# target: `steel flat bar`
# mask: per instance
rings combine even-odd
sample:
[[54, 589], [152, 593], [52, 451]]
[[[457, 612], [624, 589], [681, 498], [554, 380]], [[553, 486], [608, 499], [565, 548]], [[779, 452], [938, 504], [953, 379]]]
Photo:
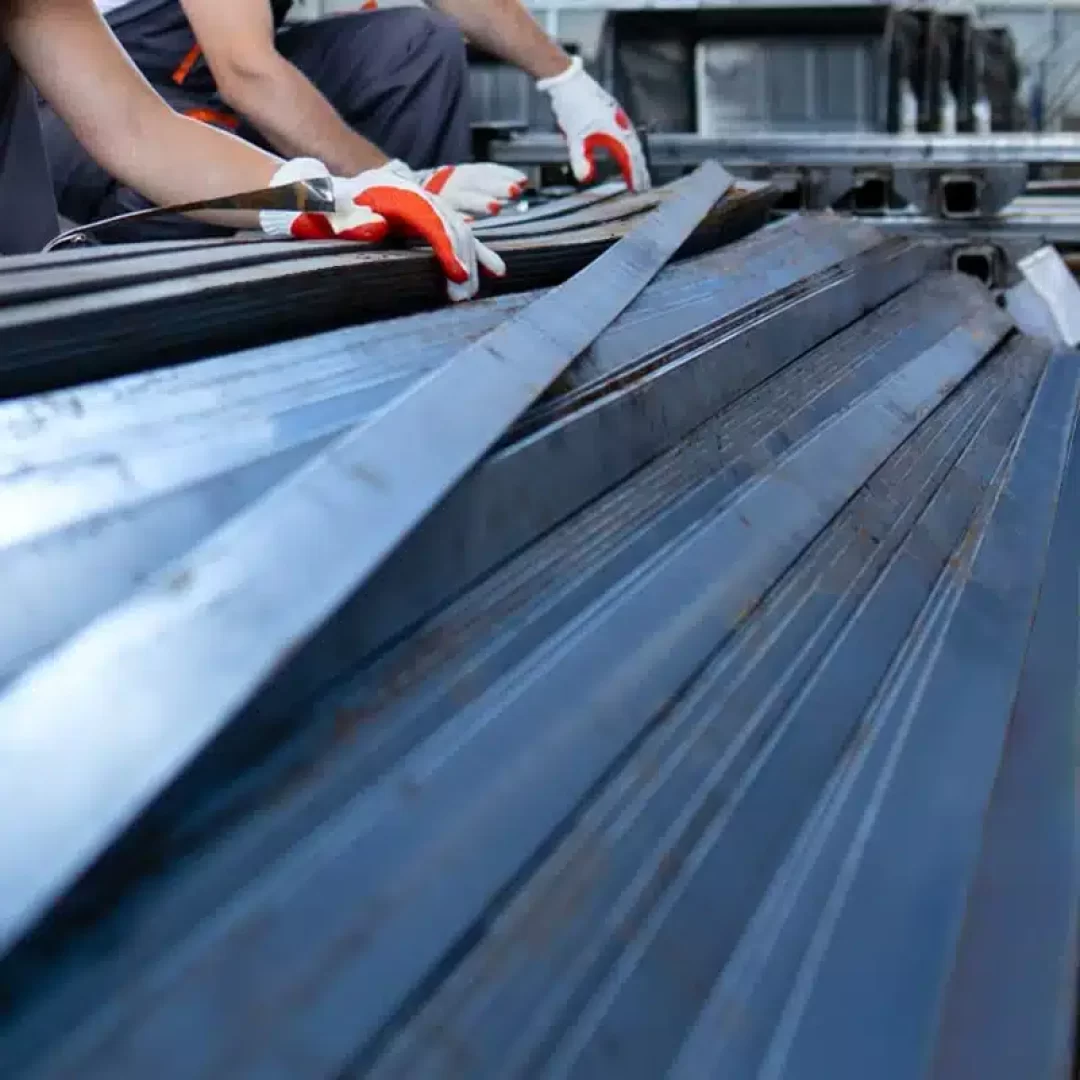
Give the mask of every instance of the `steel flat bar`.
[[[963, 930], [943, 1012], [932, 1075], [935, 1080], [1011, 1080], [1016, 1077], [1068, 1076], [1073, 1050], [1078, 952], [1076, 911], [1080, 902], [1074, 759], [1080, 641], [1078, 624], [1076, 551], [1080, 548], [1080, 456], [1075, 438], [1063, 484], [1036, 615], [987, 816], [978, 870], [966, 907]], [[1075, 353], [1065, 361], [1075, 366], [1080, 360]]]
[[[775, 311], [748, 311], [710, 340], [704, 340], [650, 373], [646, 372], [604, 397], [567, 395], [578, 411], [563, 410], [556, 402], [541, 412], [549, 426], [522, 421], [517, 439], [484, 462], [404, 543], [397, 558], [372, 580], [364, 608], [351, 617], [348, 635], [359, 649], [372, 649], [436, 607], [455, 592], [667, 448], [716, 411], [911, 282], [927, 267], [926, 252], [909, 250], [889, 258], [856, 260], [850, 270], [805, 291], [778, 295]], [[530, 479], [538, 474], [558, 478], [557, 483], [537, 485]], [[635, 335], [633, 326], [626, 328], [623, 356]], [[530, 490], [530, 499], [521, 501], [522, 484]]]
[[[226, 352], [235, 349], [442, 305], [446, 302], [445, 282], [430, 256], [422, 251], [357, 252], [353, 246], [329, 243], [322, 253], [300, 259], [183, 276], [0, 309], [0, 332], [6, 345], [0, 365], [0, 398], [31, 393]], [[619, 221], [539, 239], [500, 241], [494, 245], [509, 265], [507, 280], [491, 285], [493, 291], [513, 291], [558, 284], [612, 246], [634, 223]], [[774, 193], [767, 190], [728, 195], [683, 247], [682, 256], [696, 253], [745, 235], [764, 221]], [[80, 359], [77, 369], [69, 360], [76, 351]]]
[[[59, 266], [47, 265], [40, 269], [28, 267], [15, 274], [0, 274], [0, 309], [85, 294], [101, 293], [133, 284], [147, 284], [174, 278], [249, 266], [253, 267], [280, 262], [301, 263], [306, 259], [325, 257], [332, 252], [340, 252], [340, 244], [332, 242], [267, 241], [262, 243], [231, 243], [168, 249], [121, 259], [89, 260]], [[352, 253], [369, 261], [381, 257], [368, 244], [355, 247]]]
[[[1025, 163], [1030, 164], [1080, 164], [1080, 133], [1012, 133], [908, 136], [883, 133], [849, 132], [841, 138], [823, 138], [819, 132], [778, 133], [734, 133], [720, 137], [677, 133], [660, 133], [649, 136], [649, 153], [656, 167], [692, 166], [703, 160], [719, 160], [727, 169], [766, 166], [828, 167], [959, 168]], [[567, 159], [566, 143], [560, 136], [535, 133], [492, 144], [492, 158], [506, 164], [529, 165], [564, 163]]]
[[193, 362], [0, 403], [0, 474], [38, 463], [75, 457], [82, 451], [114, 449], [118, 440], [136, 442], [141, 432], [152, 448], [173, 425], [205, 427], [204, 436], [220, 431], [222, 418], [233, 412], [267, 418], [301, 404], [429, 369], [511, 316], [541, 294], [533, 291], [500, 296], [418, 315], [387, 319]]
[[[457, 1048], [468, 1047], [471, 1075], [489, 1077], [544, 1072], [553, 1050], [593, 1002], [604, 1002], [596, 1041], [614, 1073], [630, 1078], [664, 1075], [700, 1003], [699, 993], [716, 975], [814, 797], [891, 655], [891, 648], [919, 607], [918, 575], [907, 574], [864, 614], [863, 600], [932, 497], [945, 506], [930, 522], [961, 534], [978, 489], [965, 465], [1005, 451], [1023, 406], [1011, 405], [1012, 425], [986, 421], [1010, 373], [992, 361], [961, 394], [949, 399], [913, 437], [919, 453], [900, 452], [816, 543], [671, 707], [649, 741], [633, 754], [571, 835], [518, 894], [493, 927], [369, 1075], [375, 1076], [444, 1075]], [[548, 910], [561, 913], [546, 926], [542, 960], [529, 950], [530, 929]], [[699, 1069], [693, 1076], [751, 1076], [748, 1072]], [[872, 546], [859, 537], [870, 521], [877, 522]], [[919, 566], [929, 590], [934, 576], [927, 557]], [[587, 1076], [596, 1061], [577, 1060], [573, 1070]], [[944, 542], [933, 553], [943, 565], [951, 552]], [[849, 632], [851, 618], [859, 619], [861, 634]], [[951, 469], [964, 453], [968, 459], [956, 474]], [[947, 474], [948, 499], [937, 495]], [[750, 1013], [739, 1030], [758, 1019]]]
[[500, 233], [503, 229], [523, 224], [562, 218], [567, 215], [616, 198], [627, 191], [625, 184], [621, 181], [598, 184], [593, 187], [521, 210], [505, 210], [498, 216], [477, 220], [473, 226], [473, 231], [480, 235]]
[[[27, 270], [38, 271], [50, 268], [75, 266], [89, 262], [107, 262], [117, 259], [128, 259], [169, 252], [180, 252], [229, 246], [242, 241], [229, 237], [189, 240], [165, 241], [149, 241], [107, 245], [93, 245], [56, 251], [47, 254], [39, 252], [0, 257], [0, 282], [4, 281], [11, 275]], [[244, 242], [273, 243], [270, 240]]]
[[633, 300], [679, 248], [728, 186], [724, 170], [706, 164], [618, 244], [564, 286], [553, 290], [422, 381], [378, 421], [355, 429], [163, 575], [126, 605], [100, 620], [13, 686], [0, 700], [0, 791], [19, 800], [33, 761], [65, 780], [63, 806], [37, 786], [42, 813], [23, 808], [21, 823], [34, 822], [34, 831], [0, 825], [0, 948], [12, 945], [192, 759], [218, 735], [238, 709], [357, 588], [547, 385]]
[[[934, 592], [936, 580], [961, 542], [982, 494], [1006, 459], [1041, 370], [1043, 355], [1028, 343], [1015, 343], [989, 363], [996, 369], [993, 382], [982, 390], [980, 406], [969, 396], [958, 416], [972, 423], [962, 435], [959, 459], [931, 484], [930, 499], [903, 528], [900, 548], [888, 558], [819, 667], [799, 690], [773, 745], [767, 747], [742, 800], [758, 787], [758, 822], [743, 822], [742, 839], [776, 836], [778, 854], [792, 844], [753, 915], [740, 928], [741, 940], [727, 961], [716, 966], [716, 984], [679, 1053], [672, 1080], [703, 1076], [751, 1076], [757, 1074], [827, 896], [848, 850], [859, 807], [864, 807], [890, 743], [880, 728], [859, 727], [900, 656], [904, 656]], [[722, 1018], [741, 1005], [746, 1021], [736, 1027], [725, 1025]], [[716, 890], [724, 879], [713, 866], [708, 873]], [[734, 844], [740, 835], [726, 822], [723, 830]], [[883, 519], [902, 524], [891, 505]], [[776, 819], [787, 819], [789, 829], [783, 834], [776, 829]], [[852, 523], [868, 521], [860, 507]], [[860, 745], [845, 764], [854, 737]], [[891, 477], [881, 496], [894, 491]], [[817, 631], [806, 629], [802, 633], [812, 641]], [[881, 540], [888, 545], [896, 524]], [[846, 811], [848, 829], [838, 822]], [[673, 909], [669, 924], [679, 917]]]
[[610, 199], [568, 212], [558, 217], [518, 221], [497, 219], [499, 228], [493, 227], [480, 234], [486, 237], [502, 239], [547, 236], [562, 232], [633, 218], [656, 207], [664, 197], [663, 190], [626, 195]]
[[1080, 370], [1072, 357], [1052, 358], [1023, 425], [1003, 482], [991, 491], [985, 512], [953, 572], [946, 572], [936, 619], [928, 620], [922, 663], [913, 666], [879, 707], [892, 717], [892, 746], [869, 799], [863, 803], [860, 826], [834, 886], [762, 1070], [763, 1080], [813, 1078], [901, 1080], [920, 1073], [932, 1056], [942, 998], [952, 967], [981, 843], [983, 826], [1031, 631], [1080, 396]]
[[[484, 657], [480, 670], [466, 660], [463, 673], [439, 680], [439, 695], [411, 691], [401, 704], [407, 715], [381, 713], [378, 724], [364, 725], [368, 741], [378, 744], [379, 752], [363, 753], [355, 742], [336, 739], [332, 754], [312, 773], [319, 776], [318, 802], [340, 791], [345, 801], [379, 774], [410, 739], [420, 739], [422, 731], [433, 729], [475, 691], [479, 680], [490, 681], [486, 669], [512, 664], [506, 653], [518, 655], [548, 635], [558, 619], [558, 605], [540, 600], [545, 594], [534, 581], [531, 588], [521, 587], [526, 566], [543, 581], [545, 564], [551, 564], [556, 592], [573, 589], [573, 602], [583, 608], [604, 591], [604, 575], [595, 569], [603, 544], [616, 542], [619, 527], [629, 529], [627, 514], [640, 515], [642, 522], [650, 520], [649, 505], [708, 481], [716, 503], [736, 489], [740, 477], [731, 469], [727, 452], [757, 438], [751, 432], [770, 431], [769, 446], [792, 445], [835, 412], [838, 404], [873, 385], [872, 373], [861, 371], [854, 384], [849, 379], [846, 399], [829, 388], [846, 368], [848, 355], [889, 340], [906, 318], [916, 318], [915, 335], [932, 332], [918, 304], [912, 305], [917, 315], [904, 315], [905, 308], [897, 301], [884, 311], [878, 311], [858, 327], [832, 338], [805, 363], [786, 366], [765, 386], [748, 395], [697, 432], [679, 452], [649, 466], [624, 492], [590, 508], [571, 523], [571, 532], [552, 531], [522, 560], [515, 561], [509, 581], [504, 570], [489, 579], [464, 607], [459, 602], [448, 615], [440, 616], [419, 640], [410, 641], [407, 653], [425, 655], [424, 640], [452, 642], [467, 655], [471, 649]], [[217, 501], [208, 499], [205, 511], [197, 503], [189, 510], [170, 512], [149, 508], [137, 515], [123, 514], [107, 527], [78, 545], [83, 554], [73, 552], [69, 561], [62, 556], [76, 546], [74, 540], [56, 548], [57, 562], [44, 555], [44, 566], [34, 566], [33, 562], [5, 562], [4, 576], [13, 584], [28, 588], [26, 608], [35, 612], [35, 621], [42, 617], [42, 593], [50, 599], [59, 594], [57, 604], [81, 602], [88, 590], [96, 591], [128, 573], [147, 576], [154, 568], [138, 562], [130, 553], [140, 550], [140, 540], [125, 536], [114, 555], [107, 554], [118, 531], [125, 534], [133, 517], [138, 518], [138, 535], [168, 543], [179, 542], [181, 548], [188, 546], [183, 539], [193, 532], [190, 519], [215, 510]], [[109, 996], [100, 983], [103, 972], [131, 963], [131, 952], [141, 955], [148, 935], [155, 940], [167, 928], [192, 917], [196, 922], [207, 901], [206, 897], [220, 887], [223, 875], [234, 882], [228, 871], [210, 870], [210, 865], [236, 868], [236, 846], [230, 844], [227, 850], [217, 852], [187, 889], [175, 881], [167, 887], [167, 908], [156, 907], [149, 920], [139, 920], [141, 929], [125, 914], [124, 949], [109, 950], [108, 958], [82, 964], [76, 984], [85, 980], [98, 988], [89, 992], [89, 1003], [58, 1014], [50, 1010], [47, 1016], [36, 1009], [35, 1024], [17, 1034], [8, 1026], [0, 1037], [0, 1073], [19, 1075], [18, 1055], [28, 1047], [34, 1053], [50, 1040], [32, 1032], [70, 1030], [72, 1018], [82, 1015]], [[741, 243], [746, 250], [740, 258], [738, 251], [721, 252], [670, 267], [606, 334], [622, 332], [626, 342], [640, 341], [647, 346], [656, 336], [649, 316], [654, 306], [674, 317], [681, 307], [680, 300], [693, 305], [694, 292], [682, 297], [696, 265], [708, 270], [707, 280], [717, 277], [720, 291], [731, 289], [736, 298], [730, 304], [746, 303], [750, 330], [768, 320], [767, 312], [754, 300], [764, 294], [744, 294], [737, 272], [721, 274], [717, 262], [729, 258], [750, 268], [759, 257], [763, 265], [772, 262], [764, 233]], [[376, 582], [396, 577], [409, 590], [414, 576], [427, 570], [425, 562], [409, 558], [401, 550], [353, 604], [359, 613], [355, 622], [341, 627], [345, 649], [358, 658], [379, 630], [371, 624], [377, 613], [380, 624], [388, 621], [382, 615], [380, 595], [392, 599], [395, 611], [401, 611], [403, 588], [390, 584], [374, 588]], [[400, 660], [388, 659], [389, 669], [366, 670], [361, 684], [366, 690], [361, 696], [336, 694], [300, 724], [296, 722], [297, 713], [290, 713], [290, 731], [304, 731], [303, 740], [331, 725], [338, 730], [340, 716], [373, 714], [382, 687], [401, 687]], [[850, 296], [855, 281], [866, 296], [869, 282], [879, 280], [881, 292], [898, 290], [904, 281], [924, 276], [918, 262], [868, 261], [848, 265], [847, 275], [827, 286], [827, 295]], [[785, 239], [778, 249], [789, 253], [793, 263], [815, 265], [821, 247], [844, 248], [837, 240], [855, 229], [854, 223], [835, 220], [828, 229], [793, 233], [794, 221], [769, 231]], [[311, 828], [309, 814], [317, 813], [306, 799], [298, 817], [297, 808], [271, 796], [261, 806], [245, 835], [276, 836], [286, 821], [293, 836], [304, 835]], [[783, 291], [777, 296], [778, 316], [785, 321], [786, 329], [776, 328], [775, 341], [783, 344], [807, 322], [822, 320], [840, 300], [822, 297], [820, 310], [785, 300]], [[616, 425], [604, 430], [589, 447], [591, 454], [640, 439], [640, 425], [632, 426], [633, 415], [625, 416], [626, 427]], [[527, 507], [530, 511], [537, 500], [549, 507], [559, 505], [549, 490], [565, 484], [560, 473], [554, 473], [541, 485], [533, 475]], [[703, 378], [703, 390], [718, 396], [740, 374], [733, 369], [718, 379]], [[513, 626], [512, 642], [494, 651], [486, 642], [487, 633], [496, 634], [500, 625]], [[762, 377], [767, 369], [769, 342], [764, 340], [746, 353], [755, 357]], [[611, 574], [633, 572], [634, 553], [624, 550]], [[942, 301], [946, 294], [939, 279], [919, 287], [921, 293]], [[418, 554], [441, 551], [435, 542], [437, 513], [420, 527], [420, 531], [433, 532], [432, 543]], [[513, 512], [506, 516], [515, 529], [522, 506], [520, 498], [507, 505]], [[646, 402], [663, 393], [665, 378], [652, 380], [653, 392], [641, 397]], [[515, 603], [523, 594], [536, 597], [523, 614]], [[138, 994], [129, 977], [118, 973], [119, 984]], [[767, 295], [774, 280], [768, 275], [757, 284]], [[743, 352], [734, 353], [729, 367], [736, 369], [742, 362]], [[729, 478], [722, 489], [713, 481], [722, 470]], [[250, 862], [242, 862], [241, 881], [251, 876]], [[445, 594], [445, 584], [434, 579], [435, 597]], [[567, 456], [566, 477], [573, 477], [574, 458]], [[8, 607], [17, 609], [24, 605], [13, 592]], [[956, 283], [976, 294], [975, 286], [961, 278]], [[828, 225], [824, 219], [813, 219], [802, 224]], [[591, 592], [574, 584], [587, 578]], [[166, 858], [158, 835], [155, 852]], [[827, 324], [818, 324], [825, 337], [832, 333]], [[65, 999], [76, 989], [67, 979]], [[497, 506], [492, 512], [494, 526], [501, 511]], [[457, 539], [447, 538], [444, 546], [457, 546]], [[659, 403], [655, 414], [668, 419]], [[458, 586], [450, 580], [450, 591], [456, 594]], [[782, 282], [782, 264], [774, 267], [780, 277]], [[286, 839], [280, 842], [286, 849], [293, 841]], [[941, 305], [936, 304], [930, 314], [935, 316]], [[696, 520], [696, 510], [684, 522]], [[20, 627], [13, 623], [12, 632], [18, 634]], [[442, 555], [449, 569], [455, 565]], [[811, 289], [806, 302], [814, 303]], [[409, 718], [418, 709], [421, 718]], [[310, 711], [306, 705], [302, 711], [306, 718]], [[495, 554], [489, 538], [488, 552]], [[248, 851], [247, 838], [240, 846]], [[262, 784], [267, 770], [260, 770]], [[21, 624], [25, 639], [27, 623]], [[532, 613], [535, 604], [541, 613]]]
[[[233, 1025], [202, 1059], [257, 1074], [287, 1056], [315, 1074], [338, 1073], [402, 1003], [575, 807], [851, 496], [981, 361], [1008, 327], [1005, 318], [988, 306], [979, 325], [958, 328], [879, 383], [782, 457], [770, 472], [749, 482], [718, 516], [642, 566], [622, 587], [593, 606], [481, 700], [459, 714], [384, 780], [357, 795], [354, 803], [201, 933], [199, 945], [245, 981], [237, 999], [262, 1016], [277, 1016], [288, 1001], [289, 1022], [259, 1027]], [[140, 1048], [168, 1045], [171, 1010], [207, 998], [203, 979], [216, 977], [194, 957], [169, 972], [170, 1011], [163, 1011], [162, 984], [156, 986], [154, 1011], [139, 1017]], [[450, 891], [416, 887], [433, 865], [456, 886]], [[282, 932], [282, 921], [302, 917], [310, 931], [303, 939]], [[338, 897], [349, 894], [348, 905], [321, 905], [317, 898]], [[666, 627], [663, 636], [639, 633], [644, 625]], [[227, 960], [234, 945], [243, 951], [242, 963]], [[301, 1005], [293, 989], [305, 986]], [[348, 1024], [330, 1022], [348, 1014]]]
[[[727, 250], [668, 268], [573, 367], [585, 366], [589, 398], [572, 392], [568, 371], [560, 397], [541, 413], [544, 423], [512, 428], [508, 448], [481, 464], [404, 544], [393, 564], [374, 577], [347, 636], [358, 652], [374, 648], [669, 446], [729, 401], [928, 272], [931, 250], [893, 242], [874, 246], [874, 231], [851, 222], [806, 218]], [[192, 394], [172, 380], [134, 408], [126, 393], [108, 410], [107, 387], [81, 397], [78, 416], [23, 441], [6, 480], [0, 477], [0, 509], [10, 501], [11, 514], [1, 512], [0, 570], [10, 584], [7, 613], [0, 611], [0, 683], [108, 606], [127, 598], [133, 587], [290, 471], [325, 440], [416, 376], [381, 364], [418, 334], [416, 361], [433, 368], [455, 333], [461, 344], [512, 314], [504, 299], [471, 306], [453, 319], [442, 313], [324, 335], [343, 345], [344, 376], [312, 362], [327, 348], [312, 338], [294, 358], [308, 382], [279, 393], [277, 377], [261, 412], [246, 396], [236, 416], [222, 406], [187, 423], [187, 409], [222, 398], [232, 372], [222, 369], [222, 387], [197, 379]], [[22, 402], [0, 408], [0, 430], [22, 417]], [[108, 428], [109, 419], [141, 422], [135, 430]], [[274, 346], [266, 357], [292, 354], [288, 346]], [[526, 504], [519, 499], [523, 485], [533, 490]], [[524, 436], [549, 424], [543, 438]], [[953, 293], [937, 284], [943, 304]], [[442, 345], [433, 327], [446, 324]], [[244, 357], [225, 359], [228, 369]]]

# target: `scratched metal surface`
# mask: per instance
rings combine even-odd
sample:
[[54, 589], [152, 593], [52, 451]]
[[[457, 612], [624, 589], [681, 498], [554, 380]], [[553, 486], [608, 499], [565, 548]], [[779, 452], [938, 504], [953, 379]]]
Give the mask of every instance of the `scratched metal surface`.
[[[224, 527], [18, 677], [0, 696], [0, 786], [9, 798], [26, 783], [30, 762], [49, 763], [65, 792], [61, 800], [34, 788], [43, 801], [23, 818], [33, 831], [0, 820], [0, 944], [12, 946], [204, 748], [224, 734], [235, 713], [288, 662], [569, 363], [600, 335], [663, 268], [727, 189], [731, 179], [717, 166], [706, 165], [676, 185], [658, 208], [582, 272], [462, 349], [369, 422], [351, 428]], [[447, 408], [456, 394], [469, 403], [469, 408]]]
[[[284, 707], [294, 738], [217, 802], [195, 784], [177, 791], [172, 813], [71, 899], [66, 915], [0, 967], [9, 1019], [0, 1030], [0, 1072], [44, 1077], [405, 1076], [834, 1077], [838, 1080], [1050, 1076], [1068, 1055], [1074, 996], [1076, 857], [1071, 741], [1075, 715], [1080, 468], [1072, 451], [1080, 365], [1015, 332], [1007, 315], [971, 280], [940, 276], [865, 299], [848, 326], [717, 398], [712, 415], [443, 608], [394, 646], [365, 657], [362, 635], [353, 642], [353, 670], [304, 705], [260, 702], [255, 721]], [[400, 587], [424, 550], [404, 547], [385, 568]], [[556, 413], [520, 442], [558, 443], [562, 425]], [[514, 443], [482, 465], [492, 486]]]
[[[0, 572], [9, 583], [9, 603], [0, 610], [0, 683], [100, 612], [128, 597], [142, 579], [185, 551], [288, 475], [340, 431], [391, 402], [420, 376], [539, 296], [531, 293], [482, 301], [463, 310], [388, 321], [0, 405]], [[388, 637], [666, 447], [730, 399], [912, 282], [932, 265], [931, 250], [880, 239], [863, 226], [808, 219], [667, 269], [577, 362], [546, 402], [511, 434], [517, 450], [490, 463], [481, 482], [470, 480], [408, 541], [413, 567], [406, 582], [383, 575], [362, 633], [368, 642]], [[520, 508], [519, 490], [534, 469], [563, 470], [565, 480]], [[562, 436], [555, 457], [524, 436], [559, 422]], [[665, 381], [664, 395], [641, 393], [645, 371]], [[601, 441], [610, 447], [602, 457], [591, 452]]]
[[[0, 363], [0, 397], [8, 398], [91, 381], [393, 315], [436, 308], [446, 303], [446, 284], [429, 252], [422, 250], [367, 250], [339, 242], [265, 242], [200, 243], [164, 250], [154, 245], [118, 256], [63, 251], [21, 261], [0, 276], [0, 331], [5, 347]], [[521, 224], [526, 236], [491, 239], [510, 268], [506, 279], [484, 283], [490, 291], [502, 292], [555, 285], [586, 265], [628, 231], [641, 216], [625, 218], [608, 204], [636, 198], [621, 196], [577, 212], [576, 225], [552, 231], [545, 222]], [[692, 254], [745, 235], [763, 224], [776, 192], [766, 189], [732, 191], [704, 220], [682, 254]]]

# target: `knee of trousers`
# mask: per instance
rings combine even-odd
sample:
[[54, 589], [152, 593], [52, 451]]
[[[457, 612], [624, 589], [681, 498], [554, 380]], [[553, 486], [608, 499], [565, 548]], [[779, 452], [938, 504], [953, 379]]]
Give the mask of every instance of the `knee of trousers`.
[[[408, 70], [420, 78], [438, 73], [442, 93], [466, 84], [468, 73], [466, 46], [463, 33], [449, 18], [424, 6], [400, 6], [373, 13], [360, 13], [343, 17], [355, 26], [358, 34], [366, 30], [363, 20], [373, 18], [385, 21], [386, 31], [380, 38], [380, 63], [385, 66], [388, 74], [396, 70]], [[368, 23], [371, 28], [378, 24]]]

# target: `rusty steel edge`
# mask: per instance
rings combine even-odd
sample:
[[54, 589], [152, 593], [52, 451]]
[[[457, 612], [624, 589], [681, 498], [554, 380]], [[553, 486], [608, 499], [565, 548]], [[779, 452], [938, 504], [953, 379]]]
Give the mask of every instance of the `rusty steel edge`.
[[732, 183], [719, 166], [707, 165], [680, 183], [665, 203], [564, 286], [556, 288], [457, 356], [402, 397], [375, 422], [346, 434], [245, 513], [164, 572], [126, 604], [103, 617], [9, 687], [0, 702], [0, 790], [14, 799], [36, 768], [64, 778], [64, 801], [48, 796], [37, 812], [24, 805], [20, 827], [8, 816], [0, 827], [0, 947], [11, 947], [47, 909], [222, 730], [255, 690], [284, 665], [546, 386], [623, 310], [667, 262]]

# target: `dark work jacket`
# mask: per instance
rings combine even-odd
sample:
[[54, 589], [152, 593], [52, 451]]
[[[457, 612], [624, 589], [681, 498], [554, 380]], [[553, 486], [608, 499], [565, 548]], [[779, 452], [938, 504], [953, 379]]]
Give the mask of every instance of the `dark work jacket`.
[[7, 49], [0, 46], [0, 255], [13, 255], [37, 251], [57, 234], [59, 228], [57, 210], [37, 112], [36, 95], [25, 76], [21, 73]]
[[[173, 85], [201, 93], [215, 90], [213, 80], [179, 0], [132, 0], [105, 16], [114, 33], [141, 72], [159, 89]], [[275, 28], [280, 28], [292, 6], [292, 0], [268, 0], [272, 9]]]

